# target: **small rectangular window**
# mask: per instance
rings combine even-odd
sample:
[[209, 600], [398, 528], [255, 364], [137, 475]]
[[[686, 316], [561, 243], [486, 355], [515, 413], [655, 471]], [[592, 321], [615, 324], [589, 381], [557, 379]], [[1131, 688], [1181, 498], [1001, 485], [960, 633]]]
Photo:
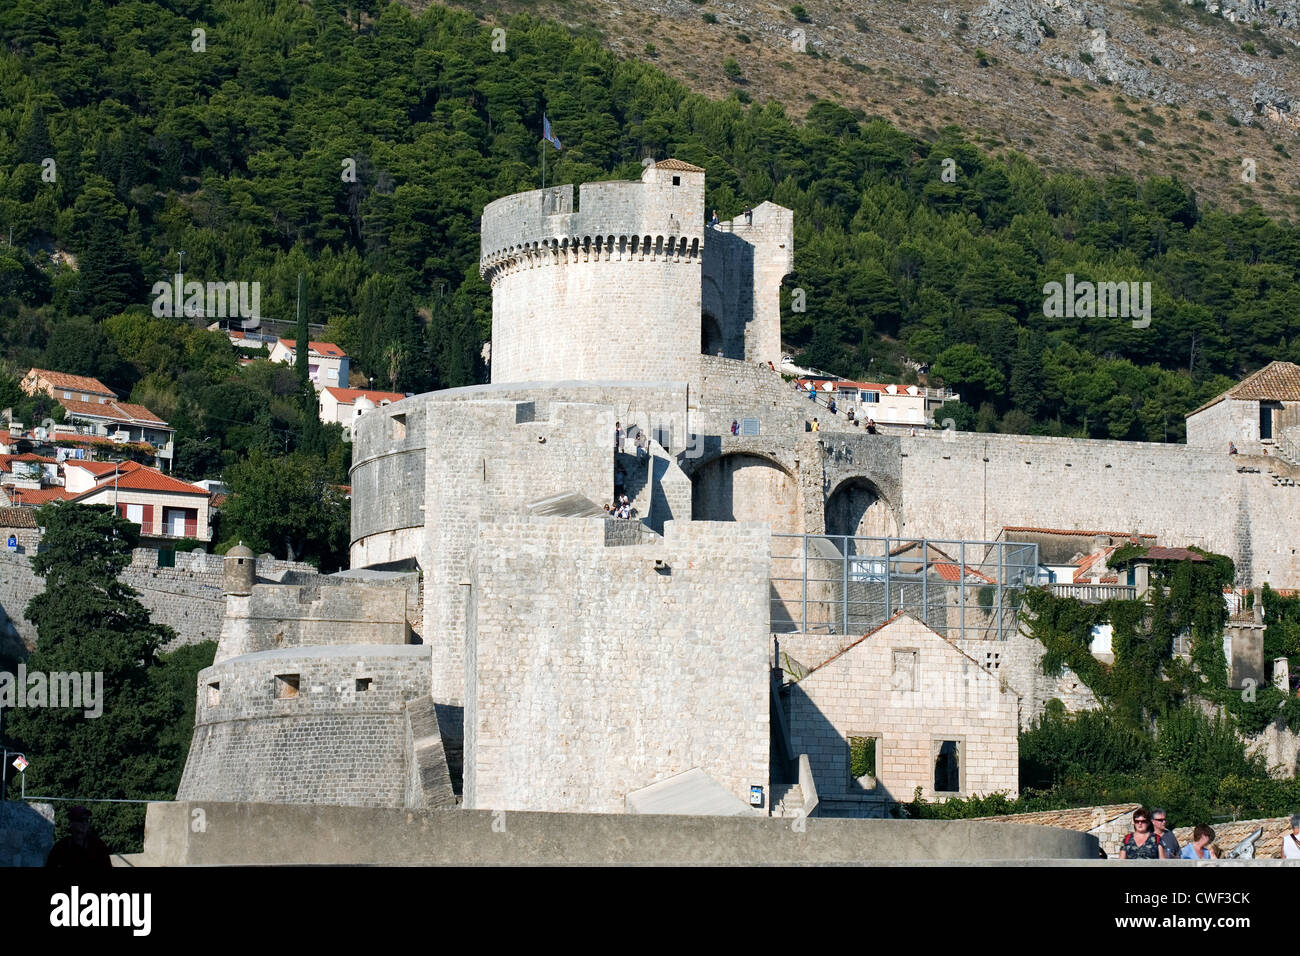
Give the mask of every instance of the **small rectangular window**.
[[284, 674], [276, 676], [277, 697], [281, 699], [293, 698], [298, 696], [299, 688], [300, 675], [296, 674]]
[[395, 440], [405, 439], [407, 432], [406, 414], [397, 414], [392, 416], [391, 421], [391, 438]]
[[850, 791], [871, 791], [876, 789], [880, 773], [881, 737], [876, 734], [850, 734], [847, 738], [849, 753]]
[[676, 186], [680, 185], [681, 180], [680, 176], [672, 176], [672, 185]]
[[207, 707], [214, 707], [219, 705], [220, 701], [220, 682], [212, 682], [207, 685], [206, 701]]
[[356, 692], [364, 692], [370, 689], [374, 678], [357, 678], [355, 682], [355, 688]]
[[958, 793], [962, 792], [961, 777], [961, 751], [960, 740], [936, 740], [934, 744], [934, 793]]

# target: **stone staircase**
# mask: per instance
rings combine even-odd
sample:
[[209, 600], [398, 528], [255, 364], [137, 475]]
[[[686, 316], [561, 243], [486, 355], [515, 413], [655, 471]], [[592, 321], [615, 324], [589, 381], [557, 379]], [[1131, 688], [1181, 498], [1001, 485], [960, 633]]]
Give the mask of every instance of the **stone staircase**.
[[772, 816], [791, 818], [801, 815], [804, 805], [804, 796], [800, 784], [777, 784], [773, 783], [771, 788]]

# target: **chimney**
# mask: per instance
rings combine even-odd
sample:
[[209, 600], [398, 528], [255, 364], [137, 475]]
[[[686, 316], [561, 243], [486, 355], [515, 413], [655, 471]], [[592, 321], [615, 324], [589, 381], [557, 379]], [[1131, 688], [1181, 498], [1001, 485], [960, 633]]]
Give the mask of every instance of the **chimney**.
[[1106, 548], [1111, 546], [1112, 540], [1110, 536], [1105, 534], [1097, 534], [1093, 536], [1092, 549], [1090, 553], [1097, 554]]
[[1253, 619], [1256, 624], [1263, 624], [1263, 614], [1262, 591], [1258, 589], [1254, 591], [1253, 614]]

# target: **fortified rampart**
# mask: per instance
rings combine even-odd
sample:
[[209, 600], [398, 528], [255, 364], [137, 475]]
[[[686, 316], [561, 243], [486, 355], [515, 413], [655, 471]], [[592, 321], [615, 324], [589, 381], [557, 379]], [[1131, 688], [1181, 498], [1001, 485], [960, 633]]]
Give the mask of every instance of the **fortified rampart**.
[[762, 526], [673, 521], [653, 544], [606, 548], [600, 520], [508, 519], [484, 527], [476, 547], [470, 586], [466, 674], [464, 806], [472, 808], [523, 809], [622, 813], [628, 793], [697, 767], [734, 794], [739, 805], [749, 804], [752, 785], [769, 790], [767, 566], [769, 534]]
[[[222, 594], [222, 556], [197, 552], [176, 552], [174, 567], [159, 567], [158, 550], [138, 548], [133, 552], [131, 564], [121, 573], [121, 581], [140, 591], [140, 598], [154, 622], [172, 627], [178, 637], [165, 650], [209, 640], [217, 640], [221, 633], [225, 604]], [[44, 580], [32, 571], [30, 560], [36, 549], [35, 545], [22, 554], [0, 553], [0, 630], [7, 629], [18, 636], [29, 649], [35, 647], [37, 636], [35, 628], [23, 615], [29, 601], [44, 590]], [[291, 574], [307, 580], [318, 575], [317, 569], [308, 564], [261, 558], [257, 567], [264, 580], [277, 581]]]
[[318, 803], [359, 806], [407, 806], [413, 756], [408, 747], [407, 703], [427, 694], [430, 648], [416, 645], [397, 646], [346, 646], [262, 651], [223, 661], [199, 672], [195, 731], [177, 799], [214, 800], [250, 800], [274, 803]]

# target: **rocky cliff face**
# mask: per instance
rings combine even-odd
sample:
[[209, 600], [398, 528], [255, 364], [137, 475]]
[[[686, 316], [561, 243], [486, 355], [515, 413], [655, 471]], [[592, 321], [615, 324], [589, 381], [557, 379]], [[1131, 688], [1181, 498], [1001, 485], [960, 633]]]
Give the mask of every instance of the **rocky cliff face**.
[[[524, 10], [578, 27], [595, 28], [617, 54], [649, 60], [702, 93], [780, 100], [795, 115], [821, 97], [879, 116], [926, 138], [948, 124], [960, 125], [987, 148], [1011, 147], [1050, 169], [1179, 176], [1210, 201], [1229, 208], [1256, 201], [1274, 213], [1300, 210], [1300, 165], [1290, 156], [1300, 143], [1300, 0], [1226, 0], [1209, 4], [1162, 0], [1109, 3], [1079, 0], [806, 0], [799, 6], [752, 0], [527, 0], [484, 0], [463, 4], [491, 20]], [[722, 65], [734, 57], [741, 75], [728, 77]]]

